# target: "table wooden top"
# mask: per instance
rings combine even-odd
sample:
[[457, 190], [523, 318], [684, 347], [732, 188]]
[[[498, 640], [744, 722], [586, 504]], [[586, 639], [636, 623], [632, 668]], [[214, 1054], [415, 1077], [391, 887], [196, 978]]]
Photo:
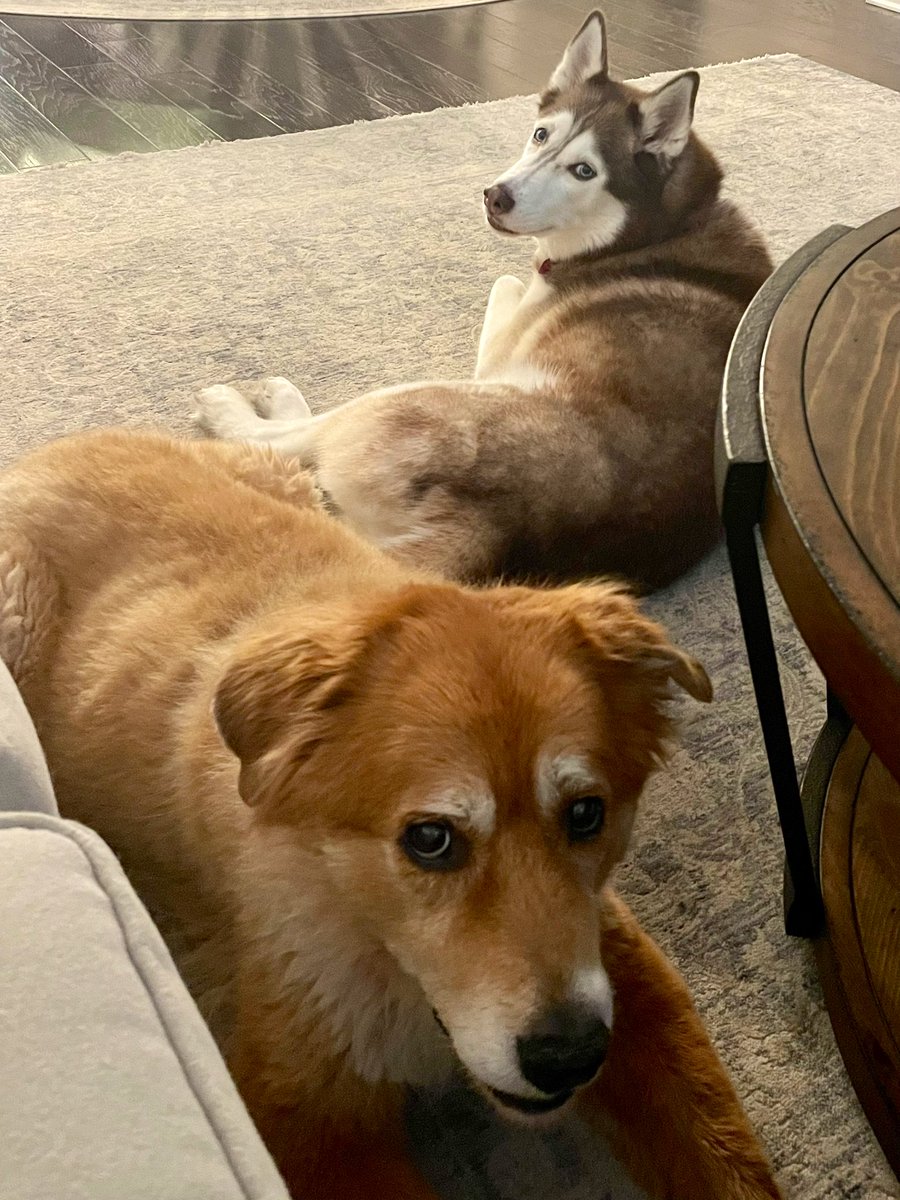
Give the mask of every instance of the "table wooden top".
[[850, 533], [886, 590], [897, 600], [900, 595], [900, 230], [894, 228], [865, 249], [835, 280], [822, 301], [809, 332], [804, 366], [803, 389], [809, 432], [819, 466], [834, 501]]
[[762, 412], [771, 474], [763, 526], [767, 555], [799, 629], [832, 687], [895, 778], [900, 778], [900, 209], [896, 209], [841, 237], [818, 258], [792, 288], [774, 316], [763, 359]]

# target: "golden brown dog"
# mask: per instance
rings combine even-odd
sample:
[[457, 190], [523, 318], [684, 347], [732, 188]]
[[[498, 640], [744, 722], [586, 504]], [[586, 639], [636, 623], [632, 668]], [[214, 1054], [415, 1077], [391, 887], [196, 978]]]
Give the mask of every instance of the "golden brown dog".
[[76, 437], [46, 447], [0, 477], [0, 650], [22, 688], [44, 744], [63, 813], [91, 824], [113, 845], [166, 934], [191, 988], [220, 1037], [251, 1113], [296, 1198], [424, 1200], [432, 1194], [406, 1153], [401, 1115], [407, 1088], [463, 1065], [476, 1087], [521, 1119], [574, 1103], [606, 1133], [625, 1165], [651, 1196], [701, 1200], [759, 1200], [779, 1192], [680, 978], [606, 885], [611, 869], [626, 847], [638, 792], [667, 747], [669, 681], [708, 700], [707, 676], [613, 585], [473, 590], [409, 572], [322, 512], [307, 477], [290, 462], [258, 449], [114, 432]]

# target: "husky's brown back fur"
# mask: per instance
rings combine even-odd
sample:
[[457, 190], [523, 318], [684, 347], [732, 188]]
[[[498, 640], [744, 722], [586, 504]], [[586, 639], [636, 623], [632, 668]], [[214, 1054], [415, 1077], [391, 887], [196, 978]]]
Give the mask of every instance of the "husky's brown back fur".
[[[683, 181], [683, 206], [676, 232], [660, 240], [554, 264], [549, 277], [554, 296], [538, 329], [532, 331], [531, 362], [561, 381], [556, 390], [565, 394], [567, 438], [536, 439], [527, 469], [528, 493], [522, 490], [522, 455], [492, 438], [488, 422], [481, 427], [480, 456], [454, 483], [461, 497], [487, 482], [490, 461], [508, 465], [505, 480], [493, 473], [491, 494], [481, 502], [493, 509], [491, 524], [504, 531], [492, 569], [512, 575], [570, 576], [594, 572], [619, 573], [648, 588], [661, 586], [681, 574], [714, 543], [720, 533], [713, 486], [712, 445], [722, 376], [731, 339], [746, 306], [771, 269], [764, 246], [733, 205], [718, 198], [718, 177], [711, 154], [698, 142], [695, 155], [701, 177]], [[622, 238], [627, 244], [646, 228], [667, 219], [658, 208], [639, 214]]]

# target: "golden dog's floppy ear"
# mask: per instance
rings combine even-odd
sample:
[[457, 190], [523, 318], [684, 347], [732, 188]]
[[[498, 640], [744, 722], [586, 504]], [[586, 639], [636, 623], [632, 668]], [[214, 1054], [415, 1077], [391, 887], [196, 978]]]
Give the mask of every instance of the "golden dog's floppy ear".
[[628, 589], [622, 585], [600, 582], [563, 589], [586, 646], [606, 663], [624, 662], [659, 678], [661, 682], [672, 681], [695, 699], [705, 703], [711, 701], [713, 694], [712, 685], [706, 672], [698, 661], [671, 643], [663, 628], [644, 614]]
[[239, 645], [217, 687], [213, 702], [213, 716], [223, 741], [240, 760], [239, 790], [244, 802], [253, 807], [285, 791], [293, 778], [330, 733], [338, 709], [351, 704], [366, 684], [365, 664], [379, 647], [385, 647], [402, 622], [426, 607], [434, 594], [448, 590], [446, 585], [413, 585], [342, 611], [332, 608], [322, 615], [303, 610], [272, 617], [267, 630], [251, 636]]
[[709, 678], [699, 662], [672, 644], [662, 628], [643, 613], [632, 593], [625, 585], [607, 580], [556, 588], [538, 589], [513, 587], [491, 589], [495, 602], [542, 616], [550, 623], [565, 626], [574, 633], [576, 642], [599, 665], [614, 666], [618, 664], [635, 668], [664, 689], [670, 680], [701, 702], [710, 702], [713, 692]]
[[328, 715], [350, 696], [349, 677], [367, 643], [366, 631], [349, 620], [345, 627], [335, 622], [316, 630], [293, 633], [283, 630], [263, 633], [243, 643], [227, 667], [214, 696], [213, 715], [223, 741], [240, 760], [239, 791], [246, 804], [256, 806], [283, 782], [286, 774], [302, 765], [312, 754], [323, 736]]
[[519, 612], [537, 619], [534, 635], [553, 639], [560, 650], [579, 662], [588, 675], [599, 685], [605, 700], [605, 719], [615, 739], [617, 756], [623, 772], [629, 771], [635, 788], [639, 790], [648, 773], [666, 761], [673, 747], [673, 727], [669, 710], [672, 682], [700, 701], [712, 699], [712, 686], [702, 666], [670, 642], [662, 628], [643, 613], [628, 588], [613, 582], [598, 582], [544, 590], [515, 588], [495, 590], [495, 603], [518, 608]]

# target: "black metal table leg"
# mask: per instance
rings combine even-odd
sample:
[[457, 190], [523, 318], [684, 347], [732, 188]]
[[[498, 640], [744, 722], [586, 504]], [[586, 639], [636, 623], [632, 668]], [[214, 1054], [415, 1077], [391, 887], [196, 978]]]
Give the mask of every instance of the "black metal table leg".
[[808, 839], [798, 780], [756, 542], [755, 527], [738, 525], [727, 530], [727, 546], [755, 695], [785, 848], [787, 868], [785, 890], [785, 927], [789, 935], [813, 938], [821, 931], [824, 914], [819, 886]]
[[768, 464], [760, 410], [760, 376], [769, 327], [781, 301], [802, 273], [817, 256], [847, 231], [845, 227], [835, 225], [818, 236], [785, 261], [762, 287], [743, 316], [733, 341], [726, 367], [716, 441], [716, 486], [755, 695], [786, 853], [785, 894], [785, 926], [790, 935], [815, 937], [824, 925], [823, 905], [804, 815], [756, 542], [756, 531], [762, 516]]

